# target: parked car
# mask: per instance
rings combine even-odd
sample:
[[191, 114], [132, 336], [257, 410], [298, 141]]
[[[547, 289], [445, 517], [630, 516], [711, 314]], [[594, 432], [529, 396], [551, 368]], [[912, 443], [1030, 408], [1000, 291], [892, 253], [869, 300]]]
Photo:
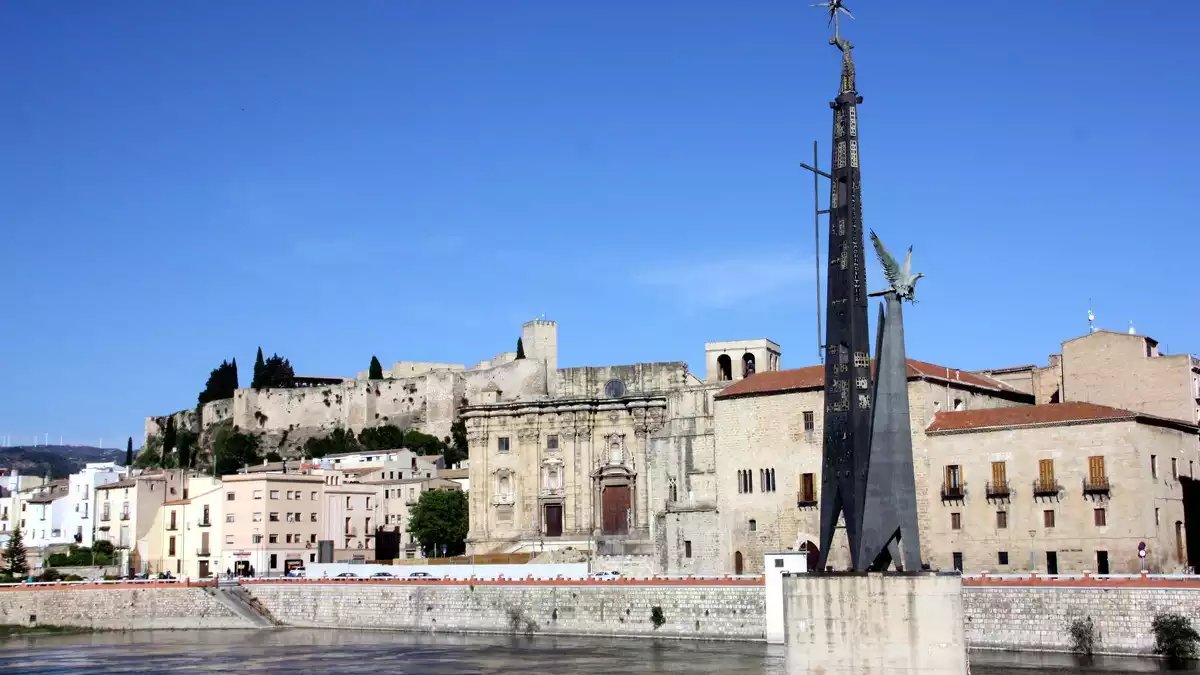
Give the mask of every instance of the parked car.
[[302, 567], [291, 569], [286, 575], [290, 577], [301, 578], [305, 578], [307, 575], [306, 569]]
[[590, 577], [594, 579], [607, 580], [617, 579], [621, 577], [620, 573], [615, 571], [607, 572], [603, 571], [591, 573]]
[[395, 578], [395, 575], [388, 572], [381, 571], [375, 573], [371, 575], [371, 578]]
[[337, 574], [334, 578], [359, 578], [358, 575], [351, 572], [342, 572], [344, 573]]
[[414, 572], [409, 575], [409, 579], [432, 578], [434, 576], [427, 572], [417, 571], [419, 572]]

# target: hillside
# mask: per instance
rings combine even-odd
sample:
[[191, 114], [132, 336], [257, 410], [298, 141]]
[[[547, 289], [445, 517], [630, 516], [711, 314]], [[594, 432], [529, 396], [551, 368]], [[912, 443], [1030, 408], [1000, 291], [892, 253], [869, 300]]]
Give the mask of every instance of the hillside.
[[120, 449], [100, 448], [89, 446], [49, 446], [17, 446], [0, 448], [0, 468], [17, 469], [21, 474], [43, 476], [48, 472], [52, 478], [60, 478], [79, 471], [88, 462], [124, 462], [125, 451]]

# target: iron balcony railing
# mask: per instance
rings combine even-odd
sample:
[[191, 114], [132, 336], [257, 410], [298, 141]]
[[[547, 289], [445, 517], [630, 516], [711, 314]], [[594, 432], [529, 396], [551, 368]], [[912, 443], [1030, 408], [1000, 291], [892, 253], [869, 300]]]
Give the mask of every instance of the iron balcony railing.
[[1061, 491], [1061, 485], [1055, 478], [1040, 478], [1034, 480], [1032, 487], [1034, 496], [1057, 496]]
[[1098, 477], [1090, 477], [1084, 478], [1082, 482], [1083, 488], [1083, 493], [1086, 495], [1109, 494], [1110, 490], [1110, 484], [1107, 476], [1100, 476]]
[[124, 521], [128, 521], [130, 518], [130, 514], [127, 512], [120, 514], [120, 520]]
[[199, 548], [196, 553], [197, 557], [210, 557], [211, 554], [209, 548]]
[[799, 508], [815, 506], [818, 504], [817, 497], [815, 491], [810, 492], [800, 491], [797, 495], [797, 504]]
[[942, 501], [961, 500], [965, 498], [965, 484], [956, 484], [948, 485], [943, 482], [941, 490]]
[[198, 527], [211, 527], [211, 521], [207, 518], [202, 518], [198, 523]]
[[988, 498], [1007, 498], [1011, 495], [1010, 486], [1008, 481], [1004, 481], [1002, 482], [988, 482], [986, 485], [986, 494]]

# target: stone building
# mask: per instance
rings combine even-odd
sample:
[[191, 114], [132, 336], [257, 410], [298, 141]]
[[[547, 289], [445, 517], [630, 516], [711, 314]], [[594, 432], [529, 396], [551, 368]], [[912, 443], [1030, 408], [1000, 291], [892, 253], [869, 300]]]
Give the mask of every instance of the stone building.
[[[819, 540], [819, 514], [824, 396], [824, 367], [812, 366], [798, 369], [759, 373], [723, 389], [714, 398], [716, 527], [695, 530], [683, 543], [693, 556], [711, 556], [691, 564], [694, 568], [717, 573], [761, 573], [764, 552], [805, 549], [814, 559]], [[1034, 397], [992, 378], [910, 359], [908, 365], [910, 411], [923, 559], [931, 559], [939, 544], [926, 536], [936, 501], [929, 495], [940, 486], [940, 470], [932, 470], [924, 429], [940, 411], [1029, 406]], [[835, 538], [829, 564], [840, 570], [848, 565], [849, 557], [843, 536]], [[690, 569], [671, 556], [665, 571], [675, 573]]]
[[1164, 354], [1157, 340], [1143, 335], [1098, 330], [1062, 343], [1061, 352], [1050, 356], [1047, 367], [1020, 366], [980, 372], [1018, 389], [1035, 395], [1037, 403], [1088, 402], [1200, 424], [1200, 358], [1186, 354]]
[[[659, 525], [684, 521], [697, 528], [711, 518], [715, 495], [712, 490], [711, 397], [724, 385], [779, 366], [779, 346], [767, 339], [706, 344], [707, 379], [698, 379], [683, 362], [644, 363], [627, 366], [567, 368], [547, 371], [546, 387], [539, 391], [506, 392], [497, 387], [485, 392], [485, 399], [462, 410], [469, 441], [470, 552], [530, 552], [568, 548], [594, 551], [603, 555], [641, 555], [651, 562], [659, 543], [681, 539], [659, 532]], [[666, 516], [668, 501], [698, 507]]]
[[1198, 459], [1196, 445], [1199, 428], [1186, 422], [1088, 403], [1059, 403], [1017, 408], [985, 409], [937, 413], [924, 433], [924, 452], [930, 476], [922, 499], [933, 511], [922, 527], [922, 543], [929, 542], [930, 555], [924, 558], [936, 568], [969, 571], [1134, 573], [1141, 569], [1137, 545], [1147, 544], [1146, 569], [1155, 572], [1178, 572], [1188, 565], [1183, 482], [1193, 479]]

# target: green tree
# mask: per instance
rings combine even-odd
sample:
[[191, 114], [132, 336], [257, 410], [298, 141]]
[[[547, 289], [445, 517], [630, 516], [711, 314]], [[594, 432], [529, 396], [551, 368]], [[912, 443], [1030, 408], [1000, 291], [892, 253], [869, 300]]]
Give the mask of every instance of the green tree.
[[173, 416], [168, 416], [163, 434], [163, 442], [161, 454], [161, 467], [167, 468], [168, 463], [173, 463], [171, 458], [172, 452], [176, 447], [177, 441], [177, 432]]
[[260, 389], [264, 387], [265, 377], [265, 363], [261, 346], [259, 346], [254, 367], [251, 387], [255, 389]]
[[19, 526], [13, 530], [4, 553], [4, 564], [6, 573], [15, 578], [24, 578], [28, 576], [29, 570], [22, 533]]
[[125, 459], [124, 466], [129, 467], [133, 465], [134, 458], [132, 437], [128, 437], [126, 455]]
[[468, 443], [466, 433], [465, 421], [459, 419], [452, 424], [451, 429], [451, 437], [448, 443], [445, 443], [445, 448], [443, 454], [444, 464], [446, 468], [450, 468], [468, 458]]
[[238, 386], [238, 380], [236, 358], [231, 361], [223, 361], [221, 365], [211, 371], [205, 389], [198, 395], [198, 401], [201, 406], [211, 401], [226, 399], [232, 398]]
[[425, 456], [430, 455], [438, 455], [443, 454], [446, 444], [435, 436], [414, 430], [408, 430], [404, 436], [404, 443], [403, 447], [411, 450], [417, 454]]
[[331, 454], [354, 452], [361, 451], [361, 447], [353, 432], [348, 430], [339, 428], [326, 436], [309, 438], [304, 445], [304, 453], [306, 458], [319, 458]]
[[155, 434], [147, 438], [145, 443], [141, 449], [137, 454], [134, 463], [134, 467], [144, 469], [148, 469], [162, 465], [162, 436]]
[[194, 468], [197, 460], [199, 435], [188, 429], [184, 429], [177, 432], [176, 445], [176, 452], [177, 464], [179, 468], [186, 469]]
[[382, 450], [397, 449], [405, 447], [406, 432], [395, 425], [383, 425], [383, 426], [367, 428], [358, 434], [358, 441], [364, 450]]
[[525, 359], [526, 357], [523, 344], [523, 340], [520, 338], [518, 338], [517, 345], [517, 350], [516, 359]]
[[282, 462], [283, 458], [278, 452], [272, 451], [268, 451], [265, 456], [265, 462]]
[[370, 362], [369, 371], [369, 380], [380, 380], [384, 379], [382, 367], [377, 357], [373, 355]]
[[227, 423], [219, 427], [213, 439], [214, 467], [215, 474], [219, 476], [234, 474], [243, 467], [259, 464], [261, 461], [259, 449], [261, 439], [257, 436], [236, 431]]
[[442, 555], [441, 547], [446, 546], [446, 555], [451, 556], [461, 555], [465, 550], [465, 540], [468, 533], [468, 504], [466, 494], [460, 491], [426, 491], [421, 494], [417, 503], [412, 509], [408, 530], [419, 543], [426, 556]]
[[[294, 371], [289, 361], [273, 353], [273, 356], [265, 360], [261, 366], [256, 362], [255, 371], [255, 377], [252, 387], [256, 389], [271, 388], [294, 388]], [[258, 358], [261, 359], [261, 347]]]

